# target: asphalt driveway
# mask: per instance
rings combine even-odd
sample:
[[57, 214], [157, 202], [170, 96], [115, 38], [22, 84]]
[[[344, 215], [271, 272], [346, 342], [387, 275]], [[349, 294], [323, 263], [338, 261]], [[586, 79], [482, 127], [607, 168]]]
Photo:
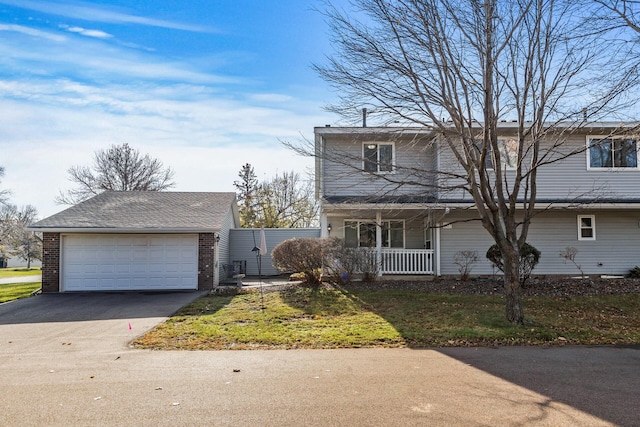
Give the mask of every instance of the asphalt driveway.
[[0, 304], [0, 354], [23, 354], [31, 352], [59, 351], [61, 345], [96, 353], [104, 351], [123, 350], [133, 338], [145, 332], [166, 319], [182, 307], [201, 296], [204, 292], [141, 292], [137, 293], [124, 292], [120, 293], [73, 293], [45, 294]]

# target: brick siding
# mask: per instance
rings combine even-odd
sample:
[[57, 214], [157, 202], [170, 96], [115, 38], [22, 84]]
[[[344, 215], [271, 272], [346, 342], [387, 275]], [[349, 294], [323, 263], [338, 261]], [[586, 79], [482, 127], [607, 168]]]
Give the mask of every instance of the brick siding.
[[214, 282], [214, 259], [215, 237], [214, 233], [200, 233], [198, 241], [198, 289], [203, 290], [212, 289]]
[[59, 292], [60, 288], [60, 233], [55, 233], [43, 232], [43, 246], [42, 269], [42, 293], [50, 293]]

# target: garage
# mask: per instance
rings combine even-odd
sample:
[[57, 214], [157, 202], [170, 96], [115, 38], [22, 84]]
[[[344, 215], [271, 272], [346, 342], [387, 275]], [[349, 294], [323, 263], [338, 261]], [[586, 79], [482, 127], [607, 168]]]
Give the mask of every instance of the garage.
[[224, 273], [220, 266], [228, 263], [230, 230], [239, 226], [239, 217], [235, 193], [201, 192], [111, 191], [106, 191], [76, 205], [30, 225], [28, 229], [42, 234], [42, 292], [176, 291], [210, 290], [216, 287]]
[[137, 290], [195, 290], [198, 286], [198, 267], [197, 263], [198, 235], [159, 235], [131, 234], [105, 235], [95, 234], [93, 235], [63, 235], [61, 245], [62, 250], [61, 265], [61, 288], [62, 292], [77, 291], [114, 291]]

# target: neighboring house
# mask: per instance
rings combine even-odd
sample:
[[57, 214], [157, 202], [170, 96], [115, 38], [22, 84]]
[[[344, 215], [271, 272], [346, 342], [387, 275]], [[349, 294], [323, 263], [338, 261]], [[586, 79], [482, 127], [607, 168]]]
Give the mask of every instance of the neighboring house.
[[220, 266], [228, 262], [229, 244], [229, 230], [240, 225], [235, 193], [191, 192], [119, 192], [107, 191], [29, 226], [30, 230], [43, 232], [42, 292], [149, 290], [205, 290], [215, 287], [224, 273]]
[[[0, 268], [8, 268], [27, 267], [27, 261], [22, 259], [17, 256], [11, 256], [9, 255], [3, 258], [0, 254]], [[40, 267], [42, 262], [38, 260], [31, 260], [31, 267]]]
[[[336, 128], [327, 126], [315, 129], [316, 191], [321, 203], [321, 235], [343, 237], [349, 246], [371, 247], [380, 261], [382, 274], [422, 274], [445, 275], [458, 274], [458, 266], [454, 264], [454, 253], [464, 250], [476, 250], [480, 258], [471, 274], [500, 274], [484, 256], [494, 241], [480, 223], [473, 201], [462, 191], [441, 191], [446, 186], [438, 180], [453, 179], [432, 171], [460, 171], [460, 167], [437, 134], [426, 128]], [[619, 128], [619, 123], [597, 123], [575, 132], [569, 126], [557, 128], [568, 135], [563, 150], [578, 153], [539, 169], [537, 205], [540, 213], [534, 217], [527, 241], [541, 251], [541, 260], [533, 274], [550, 274], [575, 275], [579, 270], [558, 255], [568, 246], [578, 248], [576, 260], [586, 274], [625, 274], [640, 262], [640, 164], [638, 160], [639, 141], [632, 137], [602, 139]], [[501, 127], [504, 152], [502, 168], [511, 169], [510, 140], [515, 134], [515, 124], [505, 123]]]

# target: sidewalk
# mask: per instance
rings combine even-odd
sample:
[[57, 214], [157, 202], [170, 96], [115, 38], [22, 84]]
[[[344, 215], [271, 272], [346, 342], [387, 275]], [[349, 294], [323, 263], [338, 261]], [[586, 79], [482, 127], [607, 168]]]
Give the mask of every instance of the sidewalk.
[[27, 276], [19, 276], [0, 278], [0, 285], [4, 284], [21, 283], [35, 282], [39, 282], [43, 279], [41, 275], [29, 275]]

